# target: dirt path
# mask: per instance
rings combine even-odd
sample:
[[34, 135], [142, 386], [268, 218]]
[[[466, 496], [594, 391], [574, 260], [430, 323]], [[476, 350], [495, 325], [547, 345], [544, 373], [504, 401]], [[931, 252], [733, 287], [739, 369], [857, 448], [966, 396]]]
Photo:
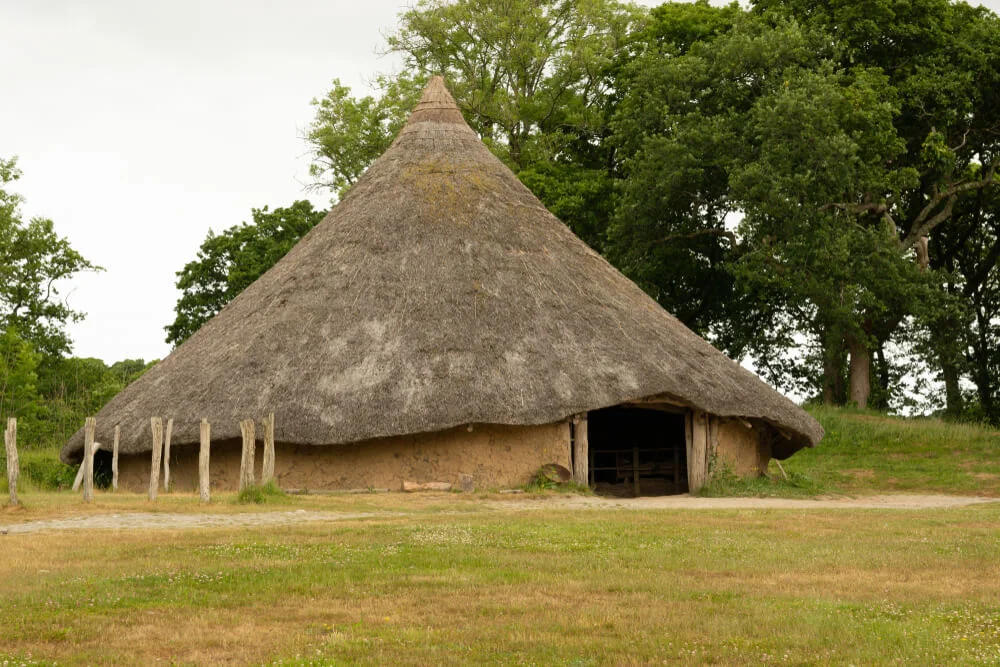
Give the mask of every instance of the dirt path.
[[[49, 530], [110, 529], [115, 530], [184, 529], [277, 526], [319, 521], [329, 522], [369, 518], [383, 513], [354, 513], [300, 510], [284, 512], [261, 512], [230, 514], [201, 514], [140, 512], [113, 514], [102, 514], [86, 517], [34, 521], [0, 527], [0, 535], [30, 533]], [[401, 515], [401, 513], [390, 513], [390, 515]]]
[[[890, 495], [853, 498], [789, 499], [779, 498], [705, 498], [684, 495], [640, 498], [612, 498], [577, 496], [490, 499], [474, 505], [456, 505], [456, 512], [571, 509], [580, 510], [645, 510], [796, 509], [803, 510], [826, 509], [881, 509], [900, 510], [945, 509], [1000, 501], [994, 498], [935, 495]], [[412, 511], [345, 512], [321, 511], [300, 509], [286, 512], [258, 512], [209, 514], [130, 512], [24, 522], [0, 527], [0, 536], [49, 531], [78, 530], [125, 530], [229, 528], [290, 525], [311, 522], [331, 522], [381, 517], [385, 518], [407, 516]]]
[[809, 499], [728, 497], [724, 498], [708, 498], [685, 495], [631, 498], [611, 498], [580, 496], [568, 496], [556, 499], [517, 499], [508, 504], [516, 507], [541, 509], [557, 507], [589, 509], [612, 509], [616, 508], [642, 510], [661, 509], [692, 509], [696, 510], [715, 509], [891, 509], [908, 510], [953, 508], [985, 503], [1000, 502], [1000, 498], [938, 495], [894, 495], [863, 496], [858, 498], [836, 497]]

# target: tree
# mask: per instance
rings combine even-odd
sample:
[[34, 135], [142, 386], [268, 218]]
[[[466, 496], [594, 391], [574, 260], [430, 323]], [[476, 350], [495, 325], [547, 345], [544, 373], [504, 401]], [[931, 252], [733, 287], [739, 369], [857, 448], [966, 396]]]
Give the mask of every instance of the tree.
[[73, 310], [59, 298], [59, 282], [81, 271], [97, 271], [102, 269], [92, 264], [73, 249], [68, 240], [57, 235], [51, 220], [38, 217], [24, 223], [20, 213], [21, 196], [7, 191], [5, 187], [21, 177], [15, 159], [0, 159], [0, 329], [16, 328], [20, 336], [46, 357], [56, 357], [68, 351], [72, 345], [65, 331], [66, 322], [82, 320], [83, 314]]
[[0, 332], [0, 422], [6, 424], [6, 418], [15, 417], [30, 423], [36, 415], [38, 398], [37, 385], [37, 370], [40, 357], [25, 340], [21, 338], [12, 326]]
[[[742, 12], [735, 6], [716, 8], [702, 2], [667, 4], [653, 10], [641, 38], [637, 40], [636, 57], [622, 67], [615, 84], [624, 94], [612, 121], [611, 144], [616, 148], [622, 180], [621, 198], [612, 215], [607, 248], [610, 259], [660, 303], [693, 330], [704, 335], [725, 320], [736, 299], [732, 277], [725, 267], [735, 238], [725, 221], [737, 210], [727, 196], [729, 163], [734, 158], [731, 144], [738, 116], [727, 117], [705, 107], [712, 102], [694, 91], [711, 87], [714, 74], [699, 56], [686, 57], [692, 47], [729, 31]], [[721, 102], [726, 105], [740, 103], [733, 98]]]
[[[987, 100], [994, 98], [995, 16], [934, 0], [921, 0], [915, 21], [895, 0], [864, 2], [777, 0], [759, 3], [750, 15], [725, 15], [704, 5], [687, 9], [668, 5], [660, 11], [685, 18], [662, 30], [626, 72], [626, 95], [613, 126], [625, 160], [626, 188], [622, 207], [612, 231], [613, 244], [634, 274], [649, 271], [647, 280], [669, 297], [666, 304], [712, 332], [736, 355], [754, 350], [759, 367], [778, 373], [784, 385], [790, 366], [777, 359], [806, 327], [816, 371], [807, 380], [830, 401], [868, 403], [873, 374], [885, 383], [883, 348], [909, 317], [937, 318], [948, 300], [934, 288], [941, 276], [925, 261], [926, 236], [948, 220], [961, 193], [992, 187], [996, 131]], [[727, 273], [736, 279], [730, 295], [717, 275]], [[873, 373], [873, 355], [882, 368]]]
[[200, 248], [196, 260], [188, 263], [178, 274], [177, 286], [182, 293], [175, 308], [176, 320], [166, 327], [168, 343], [179, 345], [286, 254], [306, 233], [322, 220], [326, 212], [314, 210], [310, 201], [300, 200], [285, 208], [278, 208], [271, 211], [266, 207], [252, 210], [253, 223], [234, 226], [217, 235], [210, 231]]
[[[939, 267], [944, 278], [942, 288], [952, 299], [951, 306], [921, 332], [925, 356], [939, 361], [940, 374], [946, 390], [946, 413], [954, 417], [968, 416], [1000, 424], [1000, 387], [998, 381], [1000, 366], [1000, 275], [997, 270], [1000, 253], [1000, 188], [965, 193], [956, 204], [952, 222], [937, 231], [934, 243], [929, 246], [930, 265]], [[976, 390], [971, 396], [963, 389], [961, 380], [964, 375], [974, 383]]]
[[423, 0], [401, 16], [399, 29], [387, 38], [389, 50], [401, 54], [408, 69], [427, 75], [444, 74], [468, 121], [490, 147], [516, 171], [556, 155], [581, 132], [597, 137], [604, 125], [602, 99], [610, 93], [607, 71], [630, 39], [640, 13], [630, 6], [606, 0], [513, 0], [500, 3], [489, 0]]
[[[837, 64], [845, 69], [861, 66], [882, 70], [888, 87], [895, 91], [899, 109], [893, 126], [907, 149], [896, 158], [899, 167], [911, 170], [917, 176], [891, 198], [880, 198], [881, 192], [868, 191], [864, 200], [835, 202], [844, 210], [880, 217], [896, 230], [900, 251], [908, 254], [924, 268], [943, 269], [947, 253], [929, 252], [928, 248], [948, 236], [947, 227], [956, 223], [956, 211], [968, 193], [996, 190], [1000, 150], [1000, 20], [987, 9], [942, 0], [828, 0], [759, 0], [754, 8], [761, 17], [770, 13], [789, 15], [810, 28], [837, 35]], [[966, 330], [953, 302], [959, 293], [941, 272], [937, 300], [950, 314], [932, 314], [928, 334], [935, 340], [925, 348], [944, 377], [949, 413], [960, 413], [962, 398], [954, 343]], [[892, 330], [905, 317], [900, 313], [883, 321], [882, 330]], [[856, 345], [852, 355], [863, 357], [872, 351]]]
[[352, 98], [350, 89], [335, 78], [331, 89], [324, 97], [311, 100], [317, 112], [304, 137], [311, 148], [314, 162], [310, 167], [310, 175], [315, 179], [314, 186], [330, 189], [337, 200], [390, 145], [411, 110], [418, 100], [420, 91], [425, 82], [424, 78], [414, 79], [405, 75], [390, 77], [384, 76], [377, 77], [377, 85], [381, 92], [380, 97], [365, 96], [358, 99]]

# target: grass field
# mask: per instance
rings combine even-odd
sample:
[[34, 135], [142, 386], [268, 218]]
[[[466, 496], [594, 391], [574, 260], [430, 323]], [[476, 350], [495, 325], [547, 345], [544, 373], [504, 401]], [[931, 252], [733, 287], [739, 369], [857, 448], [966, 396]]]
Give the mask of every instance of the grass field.
[[[218, 494], [207, 508], [190, 495], [162, 494], [154, 505], [140, 496], [98, 492], [95, 504], [83, 505], [75, 494], [24, 490], [22, 508], [0, 508], [0, 525], [137, 512], [226, 516], [251, 512], [363, 512], [367, 517], [268, 527], [135, 530], [56, 530], [0, 536], [0, 666], [28, 664], [548, 664], [1000, 664], [1000, 502], [949, 510], [783, 509], [705, 510], [566, 509], [552, 492], [516, 497], [484, 494], [269, 496], [263, 505], [238, 504], [233, 495]], [[926, 420], [891, 420], [874, 414], [813, 409], [828, 431], [822, 446], [784, 462], [791, 481], [720, 481], [709, 492], [751, 495], [862, 495], [895, 491], [1000, 496], [1000, 439], [992, 429]]]
[[[66, 531], [0, 536], [0, 664], [149, 664], [153, 663], [316, 664], [678, 664], [713, 662], [727, 664], [1000, 663], [1000, 504], [937, 511], [825, 510], [666, 511], [527, 509], [506, 497], [390, 496], [284, 498], [253, 510], [284, 511], [295, 509], [375, 512], [370, 519], [269, 528], [132, 531]], [[62, 494], [28, 494], [25, 510], [3, 510], [0, 523], [80, 514], [79, 505]], [[98, 494], [97, 512], [151, 509], [141, 497]], [[155, 511], [203, 512], [194, 496], [162, 496]], [[229, 498], [219, 498], [210, 511], [247, 511]]]

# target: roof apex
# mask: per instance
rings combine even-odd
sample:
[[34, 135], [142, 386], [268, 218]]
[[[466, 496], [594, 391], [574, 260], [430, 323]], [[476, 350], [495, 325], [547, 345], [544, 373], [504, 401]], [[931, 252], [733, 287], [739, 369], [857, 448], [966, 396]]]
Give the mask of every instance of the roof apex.
[[424, 122], [433, 122], [468, 126], [455, 100], [447, 89], [443, 77], [435, 74], [428, 82], [419, 102], [408, 120], [407, 125]]

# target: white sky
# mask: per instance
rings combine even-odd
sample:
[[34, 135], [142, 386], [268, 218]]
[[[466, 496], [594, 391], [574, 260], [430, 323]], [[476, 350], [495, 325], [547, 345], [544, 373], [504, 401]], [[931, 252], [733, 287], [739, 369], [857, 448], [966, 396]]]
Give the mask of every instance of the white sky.
[[[399, 13], [412, 3], [401, 0], [176, 0], [150, 3], [133, 0], [0, 0], [0, 157], [18, 156], [23, 176], [12, 188], [25, 196], [24, 215], [49, 217], [78, 251], [107, 271], [81, 276], [62, 286], [71, 306], [88, 314], [84, 322], [69, 326], [76, 355], [114, 361], [126, 358], [163, 358], [169, 351], [163, 327], [174, 320], [175, 273], [194, 257], [209, 228], [219, 231], [249, 219], [251, 207], [281, 207], [306, 197], [325, 208], [329, 196], [305, 191], [309, 161], [301, 134], [312, 118], [311, 98], [323, 96], [336, 76], [357, 92], [367, 92], [367, 82], [376, 72], [396, 70], [395, 60], [376, 56]], [[986, 5], [998, 12], [1000, 0], [987, 0]]]

